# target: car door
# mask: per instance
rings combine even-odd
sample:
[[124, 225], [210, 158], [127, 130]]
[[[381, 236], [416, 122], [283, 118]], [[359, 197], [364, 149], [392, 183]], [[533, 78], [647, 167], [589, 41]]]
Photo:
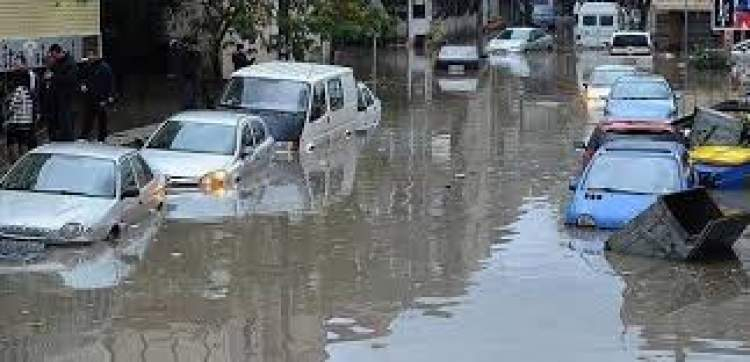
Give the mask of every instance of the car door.
[[325, 81], [320, 81], [312, 84], [312, 93], [309, 116], [301, 138], [302, 147], [307, 151], [311, 150], [320, 145], [322, 137], [326, 135], [331, 126], [331, 122]]
[[352, 120], [347, 118], [352, 115], [347, 115], [345, 108], [345, 93], [343, 81], [341, 77], [334, 77], [326, 80], [330, 118], [330, 127], [328, 136], [331, 140], [342, 135], [342, 132]]
[[137, 154], [131, 157], [131, 161], [140, 192], [139, 201], [147, 210], [145, 211], [152, 211], [158, 209], [162, 201], [160, 194], [161, 190], [160, 189], [161, 186], [150, 167], [140, 155]]
[[120, 223], [126, 226], [137, 224], [144, 216], [146, 208], [142, 204], [141, 195], [135, 196], [127, 196], [126, 194], [132, 190], [140, 190], [137, 179], [136, 174], [132, 165], [132, 154], [121, 158], [119, 162], [120, 186], [120, 200], [122, 213], [120, 219]]

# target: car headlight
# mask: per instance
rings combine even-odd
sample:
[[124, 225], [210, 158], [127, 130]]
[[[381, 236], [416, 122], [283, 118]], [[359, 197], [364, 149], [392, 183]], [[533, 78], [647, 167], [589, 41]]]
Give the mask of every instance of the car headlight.
[[60, 239], [65, 240], [73, 240], [79, 238], [85, 234], [86, 230], [85, 225], [78, 223], [67, 223], [61, 227], [58, 233]]
[[217, 171], [212, 171], [201, 177], [200, 182], [200, 188], [205, 191], [210, 192], [214, 192], [221, 191], [225, 190], [227, 186], [227, 182], [228, 174], [225, 170], [215, 170]]
[[586, 214], [584, 214], [579, 216], [576, 220], [576, 225], [580, 227], [596, 227], [596, 221], [593, 217], [593, 216]]

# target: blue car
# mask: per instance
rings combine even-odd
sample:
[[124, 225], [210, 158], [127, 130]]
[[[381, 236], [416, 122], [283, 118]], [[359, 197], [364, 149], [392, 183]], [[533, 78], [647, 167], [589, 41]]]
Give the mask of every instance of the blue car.
[[663, 76], [646, 74], [621, 76], [612, 86], [604, 110], [604, 116], [609, 119], [655, 121], [669, 122], [678, 116], [678, 97], [673, 91], [669, 83]]
[[607, 143], [599, 149], [579, 179], [572, 180], [570, 187], [574, 194], [566, 213], [566, 224], [604, 229], [616, 229], [621, 228], [653, 204], [660, 195], [686, 190], [694, 187], [697, 178], [688, 161], [688, 153], [684, 146], [675, 142], [621, 140]]

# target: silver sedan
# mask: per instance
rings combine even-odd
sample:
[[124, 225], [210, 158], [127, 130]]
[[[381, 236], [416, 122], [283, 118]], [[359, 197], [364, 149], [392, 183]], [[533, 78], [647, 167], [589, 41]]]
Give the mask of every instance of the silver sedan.
[[42, 247], [51, 244], [88, 243], [101, 240], [116, 239], [129, 225], [138, 224], [151, 216], [152, 211], [161, 207], [164, 197], [164, 182], [162, 177], [155, 175], [135, 150], [107, 145], [77, 142], [45, 145], [32, 151], [17, 161], [0, 181], [0, 238], [3, 246], [18, 245], [22, 248], [35, 245]]

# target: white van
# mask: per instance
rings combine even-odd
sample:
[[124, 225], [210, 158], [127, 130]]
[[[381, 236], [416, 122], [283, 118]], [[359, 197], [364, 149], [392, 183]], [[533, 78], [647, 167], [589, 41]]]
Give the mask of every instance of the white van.
[[363, 112], [373, 112], [372, 107], [358, 107], [360, 92], [351, 68], [331, 65], [323, 65], [307, 63], [270, 62], [255, 65], [241, 69], [234, 73], [227, 86], [221, 101], [221, 106], [225, 108], [245, 111], [263, 118], [276, 141], [300, 143], [307, 151], [339, 137], [348, 137], [362, 125]]
[[579, 46], [589, 48], [602, 48], [607, 47], [613, 34], [620, 29], [620, 8], [618, 4], [613, 2], [588, 2], [583, 4], [578, 8], [577, 19], [577, 24], [575, 29], [576, 43]]

